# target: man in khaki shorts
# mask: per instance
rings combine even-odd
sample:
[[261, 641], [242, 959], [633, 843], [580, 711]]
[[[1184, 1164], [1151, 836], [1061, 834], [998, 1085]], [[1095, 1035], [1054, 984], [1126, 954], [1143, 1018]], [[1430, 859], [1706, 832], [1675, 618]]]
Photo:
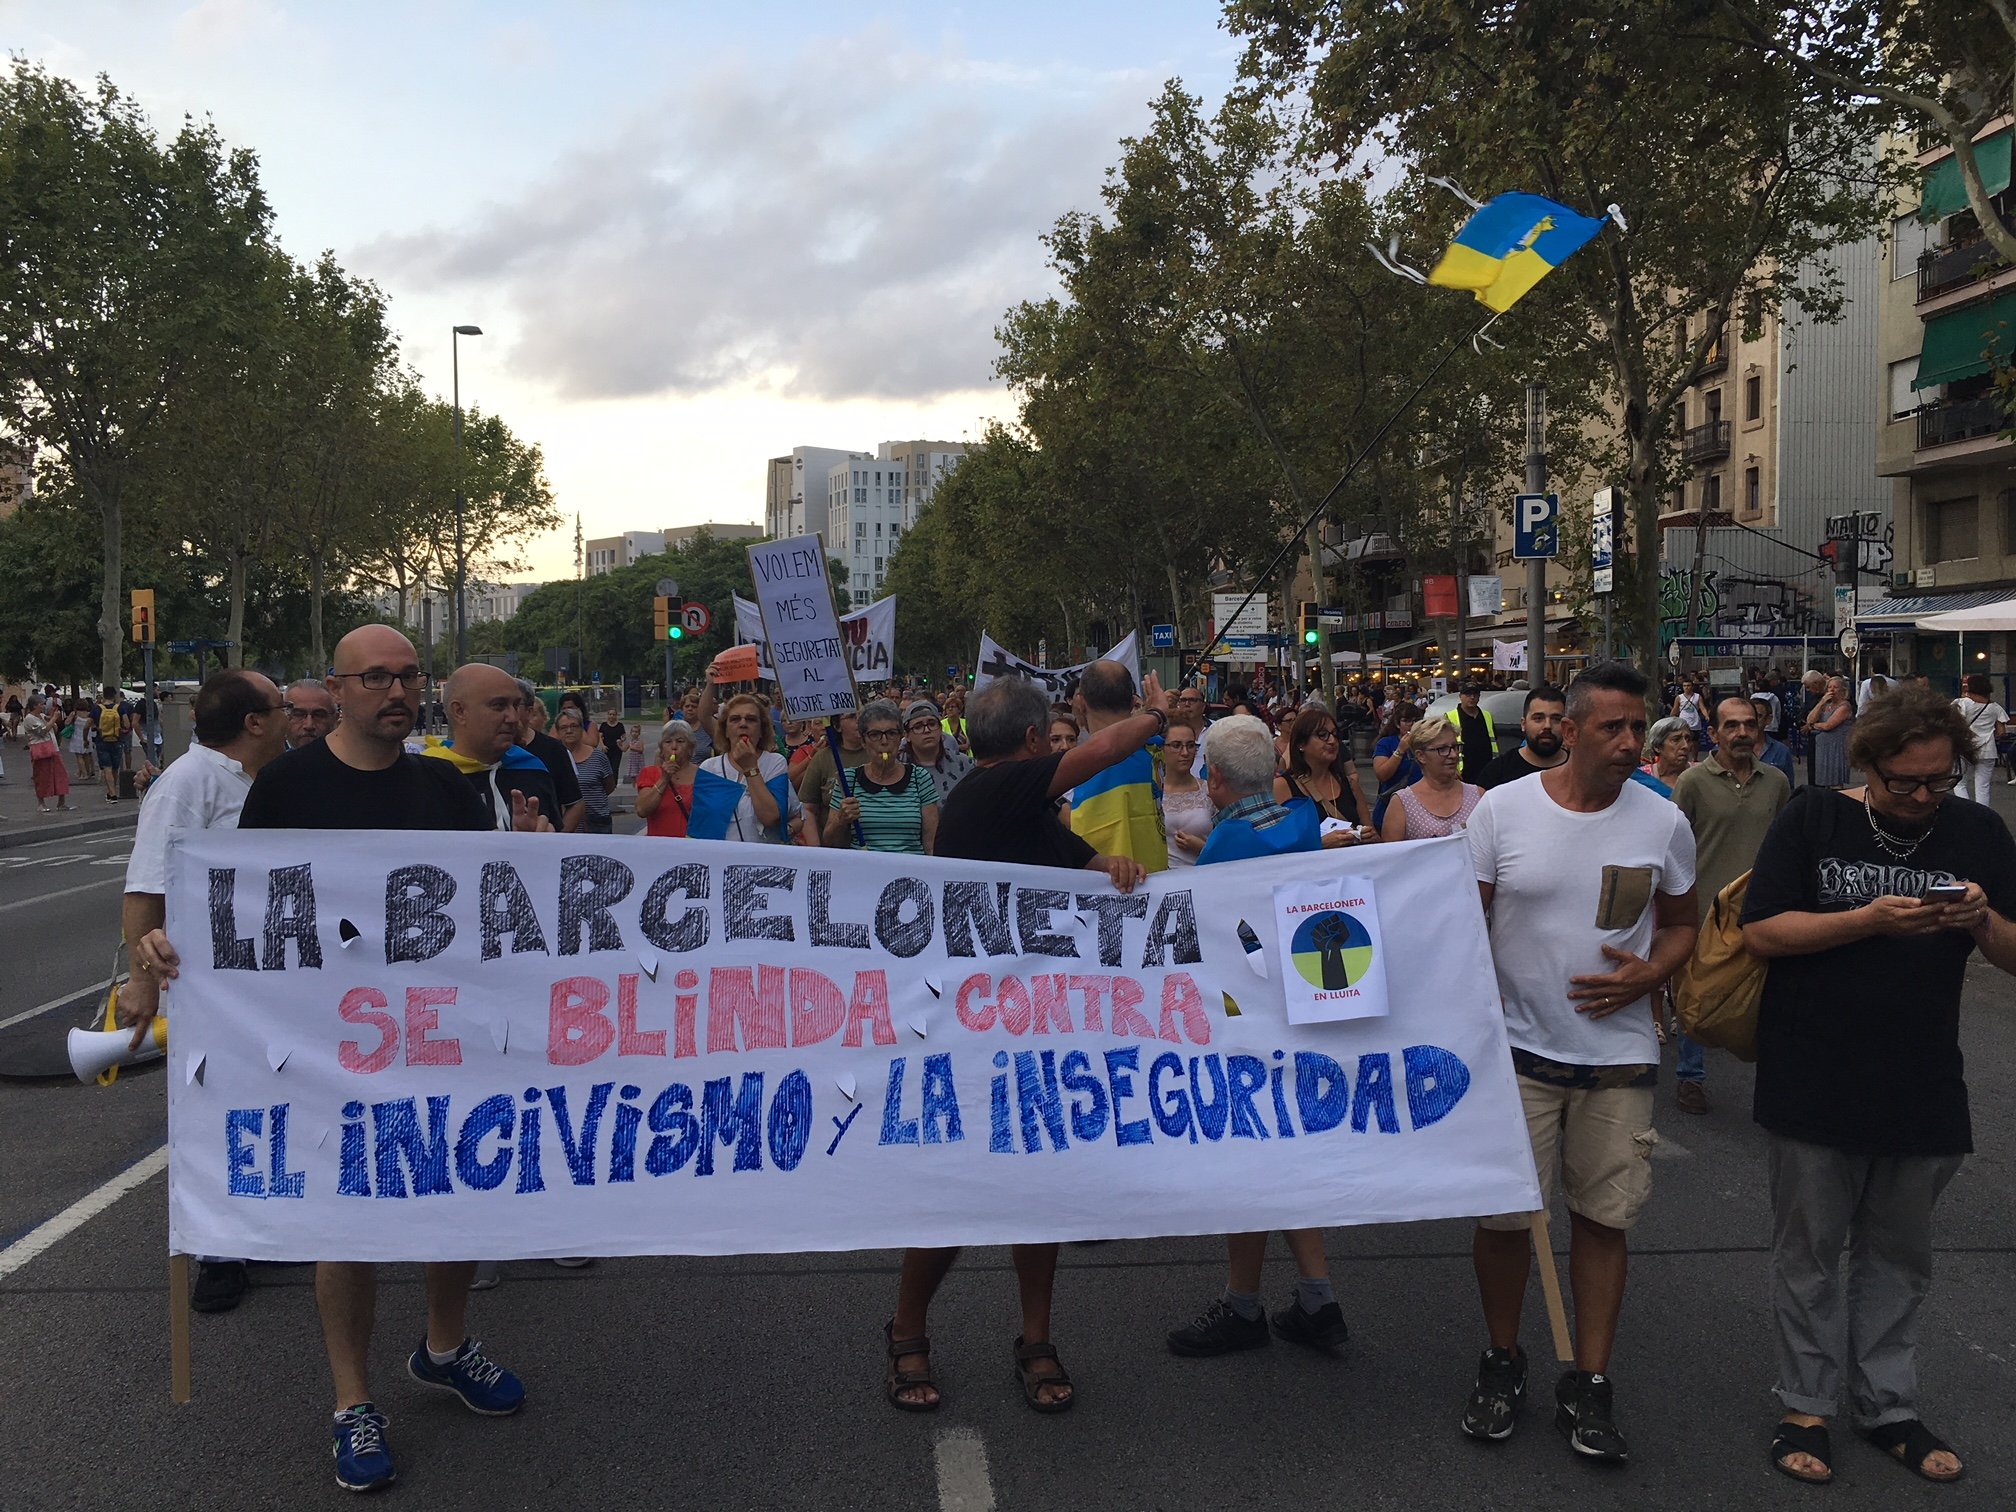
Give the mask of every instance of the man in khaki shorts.
[[[1694, 836], [1681, 810], [1633, 781], [1646, 733], [1646, 679], [1629, 665], [1610, 663], [1589, 667], [1567, 690], [1563, 764], [1487, 792], [1466, 829], [1490, 931], [1508, 1036], [1544, 1198], [1560, 1170], [1571, 1219], [1571, 1276], [1575, 1300], [1575, 1368], [1557, 1381], [1557, 1423], [1579, 1455], [1616, 1463], [1629, 1453], [1614, 1418], [1609, 1367], [1627, 1271], [1626, 1235], [1650, 1195], [1654, 1088], [1659, 1054], [1652, 1012], [1658, 988], [1690, 955], [1697, 931]], [[1525, 1387], [1527, 1357], [1518, 1344], [1520, 1313], [1530, 1274], [1529, 1214], [1481, 1218], [1472, 1254], [1489, 1338], [1460, 1426], [1472, 1437], [1501, 1441], [1511, 1435]]]

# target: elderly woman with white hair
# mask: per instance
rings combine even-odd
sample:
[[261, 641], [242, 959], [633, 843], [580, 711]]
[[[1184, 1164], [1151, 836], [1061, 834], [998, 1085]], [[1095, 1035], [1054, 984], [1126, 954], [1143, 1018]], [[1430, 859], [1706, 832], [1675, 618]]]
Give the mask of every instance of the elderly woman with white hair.
[[1680, 717], [1669, 716], [1655, 722], [1648, 733], [1641, 771], [1670, 788], [1693, 763], [1696, 752], [1696, 734]]

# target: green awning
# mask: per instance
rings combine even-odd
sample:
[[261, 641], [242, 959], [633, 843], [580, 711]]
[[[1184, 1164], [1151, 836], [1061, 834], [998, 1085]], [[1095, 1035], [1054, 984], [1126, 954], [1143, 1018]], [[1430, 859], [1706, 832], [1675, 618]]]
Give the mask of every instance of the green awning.
[[1918, 373], [1912, 385], [1914, 391], [2010, 366], [2016, 357], [2016, 294], [2008, 294], [1993, 301], [1936, 316], [1926, 322]]
[[[1918, 214], [1920, 221], [1936, 221], [1966, 208], [1967, 198], [1957, 159], [1950, 156], [1934, 166], [1926, 175], [1924, 198]], [[1986, 191], [1992, 197], [2010, 187], [2012, 175], [2011, 133], [2007, 128], [1975, 144], [1975, 153]]]

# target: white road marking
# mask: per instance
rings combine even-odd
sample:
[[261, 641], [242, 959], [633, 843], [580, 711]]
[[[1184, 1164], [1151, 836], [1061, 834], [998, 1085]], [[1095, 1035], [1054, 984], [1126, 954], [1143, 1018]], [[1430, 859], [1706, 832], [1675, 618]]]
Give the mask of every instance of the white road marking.
[[[165, 1143], [146, 1156], [0, 1252], [0, 1280], [22, 1268], [167, 1167], [169, 1152]], [[991, 1496], [983, 1508], [992, 1507]]]
[[[940, 1512], [993, 1512], [995, 1502], [983, 1439], [971, 1429], [955, 1428], [943, 1431], [937, 1438], [934, 1448]], [[5, 1256], [0, 1254], [0, 1264], [4, 1264]]]
[[86, 987], [80, 988], [4, 1019], [0, 1019], [0, 1031], [77, 1000], [102, 994], [117, 980], [124, 980], [120, 977], [112, 977]]
[[87, 891], [112, 885], [123, 885], [124, 877], [106, 877], [87, 883], [0, 905], [0, 914], [20, 908], [37, 905]]

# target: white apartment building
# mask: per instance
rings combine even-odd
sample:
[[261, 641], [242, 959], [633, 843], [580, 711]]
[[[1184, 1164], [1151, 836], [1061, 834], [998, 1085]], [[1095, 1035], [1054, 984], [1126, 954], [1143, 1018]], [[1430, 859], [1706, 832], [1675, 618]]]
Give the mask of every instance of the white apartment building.
[[585, 570], [588, 576], [603, 575], [621, 567], [631, 565], [643, 557], [661, 553], [666, 549], [664, 533], [657, 531], [627, 531], [619, 536], [593, 539], [585, 542]]
[[962, 461], [966, 453], [963, 444], [943, 441], [914, 440], [882, 442], [877, 446], [876, 460], [896, 463], [904, 470], [903, 495], [904, 516], [902, 523], [906, 529], [914, 525], [922, 507], [928, 503], [939, 485]]
[[846, 566], [846, 586], [856, 608], [883, 594], [888, 561], [910, 518], [905, 501], [907, 470], [902, 464], [876, 457], [859, 456], [836, 463], [827, 474], [826, 516], [829, 528], [825, 538], [829, 555], [838, 557]]
[[827, 528], [828, 474], [842, 461], [871, 460], [864, 452], [801, 445], [793, 448], [788, 454], [770, 459], [766, 465], [765, 534], [776, 539], [814, 533], [826, 536], [831, 547], [832, 538]]

